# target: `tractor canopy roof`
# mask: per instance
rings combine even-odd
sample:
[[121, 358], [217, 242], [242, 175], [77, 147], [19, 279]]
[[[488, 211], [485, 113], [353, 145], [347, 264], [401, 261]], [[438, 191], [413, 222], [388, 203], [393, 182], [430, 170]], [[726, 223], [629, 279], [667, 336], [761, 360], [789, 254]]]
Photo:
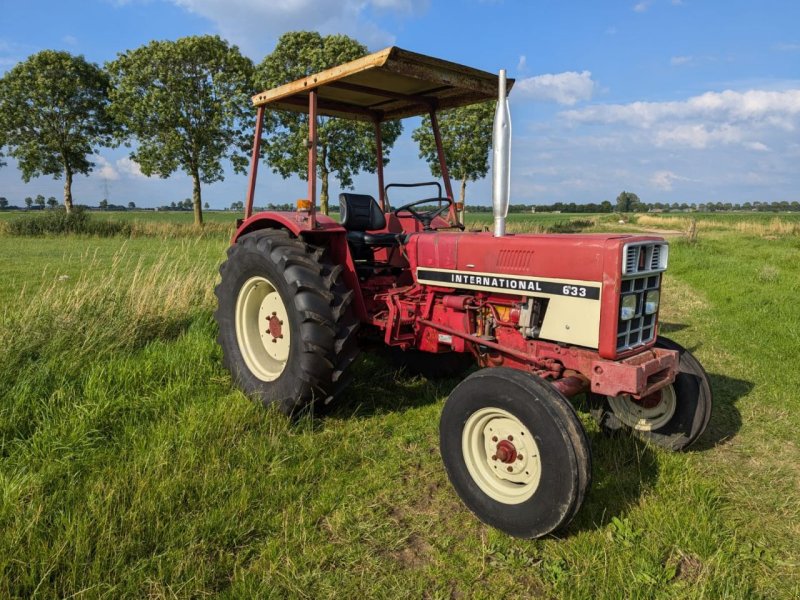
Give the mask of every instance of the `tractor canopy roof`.
[[[432, 110], [448, 109], [495, 99], [498, 88], [498, 76], [481, 70], [412, 52], [393, 46], [355, 60], [257, 94], [252, 99], [254, 106], [304, 113], [308, 112], [310, 90], [317, 90], [317, 111], [322, 115], [368, 121], [382, 121], [427, 114]], [[513, 84], [513, 78], [507, 81], [508, 91]]]

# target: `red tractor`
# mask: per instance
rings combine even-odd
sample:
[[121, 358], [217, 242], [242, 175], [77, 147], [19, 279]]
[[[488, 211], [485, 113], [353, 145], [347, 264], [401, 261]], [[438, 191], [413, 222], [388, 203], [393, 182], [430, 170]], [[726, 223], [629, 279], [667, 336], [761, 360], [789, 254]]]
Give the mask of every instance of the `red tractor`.
[[[225, 365], [241, 390], [292, 415], [314, 403], [328, 403], [342, 390], [362, 339], [377, 338], [390, 348], [445, 374], [454, 374], [468, 362], [481, 367], [458, 384], [444, 405], [440, 423], [440, 452], [450, 480], [465, 504], [483, 521], [516, 537], [539, 537], [566, 525], [579, 510], [592, 477], [589, 440], [568, 398], [587, 393], [595, 415], [606, 429], [626, 428], [647, 441], [677, 451], [689, 446], [703, 431], [710, 417], [712, 397], [707, 375], [689, 350], [657, 334], [661, 281], [667, 265], [668, 245], [661, 237], [619, 234], [569, 235], [505, 234], [509, 187], [510, 131], [505, 77], [392, 47], [254, 96], [257, 118], [245, 219], [240, 223], [221, 269], [216, 316]], [[493, 138], [493, 232], [465, 231], [452, 192], [437, 122], [437, 111], [493, 99], [499, 94]], [[377, 159], [377, 195], [341, 193], [339, 221], [316, 213], [317, 115], [363, 120], [374, 124]], [[297, 211], [251, 214], [265, 108], [308, 113], [308, 196], [297, 203]], [[430, 115], [444, 184], [403, 184], [407, 187], [433, 185], [440, 191], [399, 207], [391, 207], [384, 182], [381, 122], [421, 114]]]

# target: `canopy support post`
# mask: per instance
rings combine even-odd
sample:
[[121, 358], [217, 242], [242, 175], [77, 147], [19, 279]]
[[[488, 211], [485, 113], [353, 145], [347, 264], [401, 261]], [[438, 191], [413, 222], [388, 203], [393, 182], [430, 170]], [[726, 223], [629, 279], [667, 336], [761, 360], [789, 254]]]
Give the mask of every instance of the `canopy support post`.
[[444, 181], [446, 196], [451, 202], [449, 213], [449, 218], [451, 223], [459, 223], [457, 213], [455, 206], [451, 182], [445, 156], [437, 117], [435, 108], [431, 108], [429, 113], [433, 132], [436, 145], [441, 174]]
[[255, 189], [259, 160], [265, 107], [262, 104], [257, 110], [253, 149], [251, 157], [249, 177], [245, 211], [245, 219], [249, 219], [252, 215]]
[[310, 225], [312, 229], [316, 227], [316, 221], [315, 217], [316, 209], [316, 184], [317, 162], [317, 91], [312, 89], [309, 93], [309, 126], [308, 149], [308, 199], [310, 203], [309, 213]]
[[382, 140], [381, 123], [379, 119], [374, 120], [375, 129], [376, 151], [377, 172], [379, 191], [379, 203], [382, 212], [386, 213], [384, 183], [384, 172], [383, 155]]

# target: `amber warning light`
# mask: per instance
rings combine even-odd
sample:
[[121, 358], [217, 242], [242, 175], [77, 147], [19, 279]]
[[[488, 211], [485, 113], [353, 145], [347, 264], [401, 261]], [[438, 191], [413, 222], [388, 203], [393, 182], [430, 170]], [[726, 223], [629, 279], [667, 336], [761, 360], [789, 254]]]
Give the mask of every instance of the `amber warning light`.
[[296, 202], [297, 210], [300, 211], [310, 211], [311, 207], [311, 201], [306, 199], [298, 199]]

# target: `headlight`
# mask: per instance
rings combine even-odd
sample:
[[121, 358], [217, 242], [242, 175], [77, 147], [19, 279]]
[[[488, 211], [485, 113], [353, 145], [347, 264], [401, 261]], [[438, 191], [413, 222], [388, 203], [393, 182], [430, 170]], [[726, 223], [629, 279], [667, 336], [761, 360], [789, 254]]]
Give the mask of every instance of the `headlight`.
[[653, 290], [646, 293], [645, 304], [644, 310], [645, 314], [653, 314], [658, 311], [660, 296], [660, 292], [657, 290]]
[[628, 320], [632, 319], [635, 315], [636, 311], [636, 295], [632, 294], [622, 297], [621, 307], [620, 318], [622, 320]]

